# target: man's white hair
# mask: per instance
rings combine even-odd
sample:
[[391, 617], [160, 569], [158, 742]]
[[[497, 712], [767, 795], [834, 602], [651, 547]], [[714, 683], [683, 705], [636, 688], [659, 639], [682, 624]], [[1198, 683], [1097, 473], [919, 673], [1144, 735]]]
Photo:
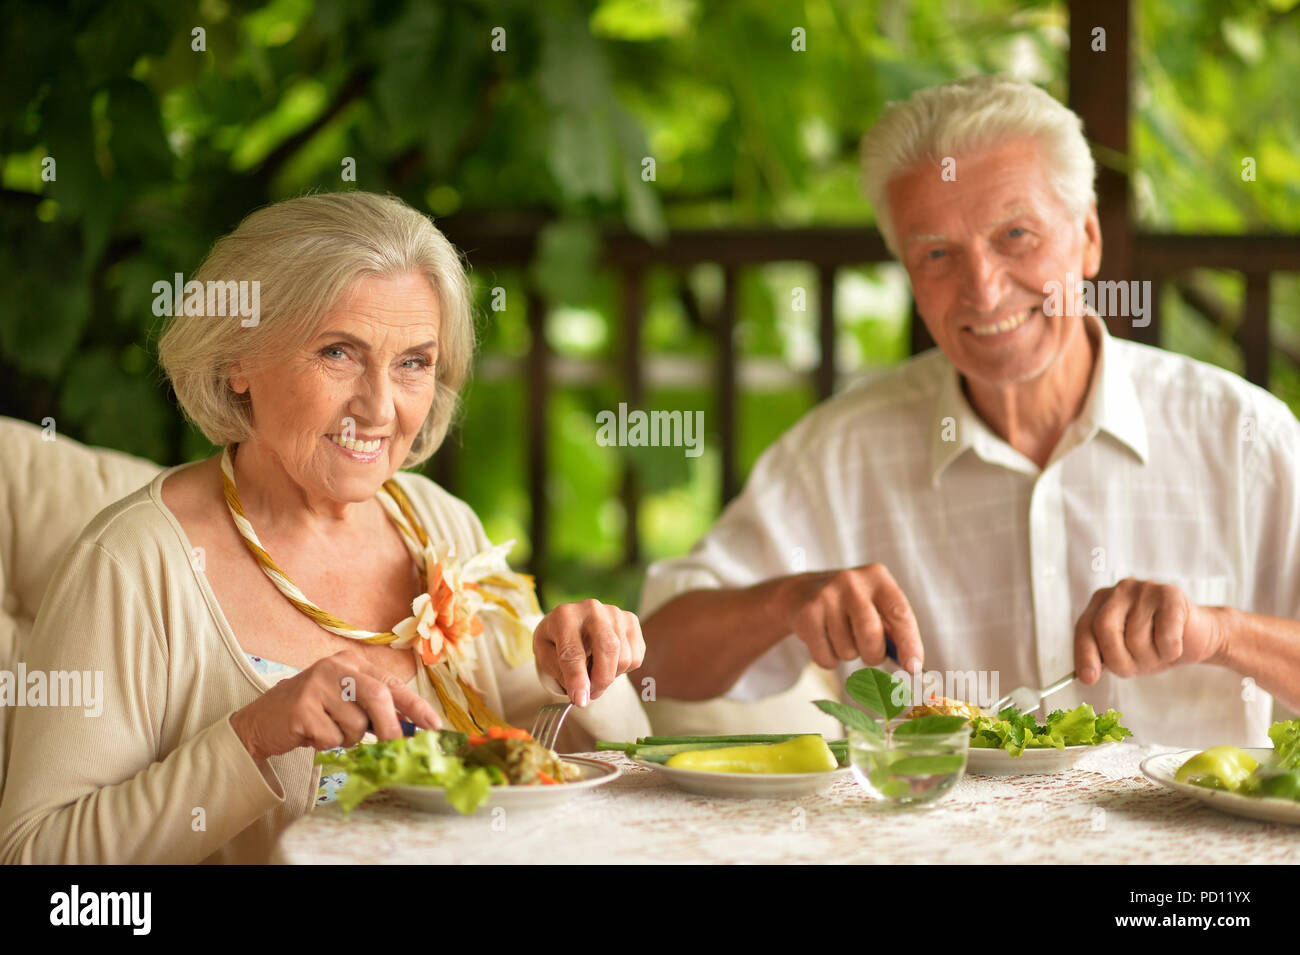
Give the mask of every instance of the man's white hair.
[[879, 228], [891, 253], [902, 259], [887, 200], [887, 189], [891, 181], [921, 163], [940, 165], [945, 158], [967, 155], [1016, 139], [1031, 139], [1039, 144], [1048, 179], [1077, 226], [1082, 226], [1090, 205], [1095, 202], [1095, 165], [1082, 129], [1082, 119], [1043, 90], [1026, 81], [999, 75], [975, 77], [915, 92], [905, 101], [890, 102], [862, 142], [862, 178], [864, 192], [874, 208]]

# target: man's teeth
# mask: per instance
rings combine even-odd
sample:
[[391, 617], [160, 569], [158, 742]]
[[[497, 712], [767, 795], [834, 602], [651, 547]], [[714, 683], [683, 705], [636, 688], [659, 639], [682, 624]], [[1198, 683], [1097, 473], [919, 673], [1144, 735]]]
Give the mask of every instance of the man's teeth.
[[1021, 314], [994, 324], [981, 326], [972, 326], [970, 330], [977, 336], [982, 336], [1005, 333], [1013, 330], [1028, 320], [1033, 309], [1029, 309]]
[[372, 453], [380, 448], [383, 439], [377, 439], [370, 441], [358, 441], [337, 435], [330, 435], [329, 438], [335, 443], [349, 450], [361, 453]]

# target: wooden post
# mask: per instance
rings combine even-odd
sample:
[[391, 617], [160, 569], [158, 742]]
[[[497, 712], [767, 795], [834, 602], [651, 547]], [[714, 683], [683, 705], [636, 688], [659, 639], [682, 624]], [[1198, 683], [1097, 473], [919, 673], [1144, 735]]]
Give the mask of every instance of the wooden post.
[[532, 337], [526, 363], [526, 426], [527, 477], [531, 507], [529, 521], [531, 548], [528, 571], [534, 575], [538, 597], [541, 602], [547, 567], [549, 528], [547, 494], [549, 432], [547, 426], [547, 414], [550, 404], [549, 353], [545, 335], [546, 305], [536, 290], [529, 285], [525, 294], [527, 323]]
[[935, 346], [935, 342], [931, 336], [917, 308], [915, 301], [912, 297], [911, 305], [910, 350], [913, 355], [917, 354]]
[[737, 455], [736, 412], [736, 360], [734, 334], [737, 303], [737, 276], [734, 266], [725, 266], [724, 271], [724, 291], [716, 326], [717, 340], [718, 396], [717, 403], [721, 444], [721, 502], [724, 507], [737, 493], [736, 459]]
[[820, 359], [815, 374], [815, 388], [818, 401], [824, 400], [833, 394], [836, 382], [836, 319], [834, 305], [836, 270], [834, 266], [823, 266], [818, 269], [819, 281], [819, 313], [818, 320], [820, 351]]
[[[621, 291], [623, 346], [622, 360], [626, 399], [630, 410], [640, 409], [644, 403], [642, 340], [642, 331], [645, 308], [644, 272], [638, 267], [629, 267], [622, 272]], [[640, 490], [638, 477], [633, 468], [625, 464], [622, 477], [621, 496], [626, 520], [624, 539], [624, 564], [630, 567], [638, 566], [641, 561], [639, 534], [639, 512]]]
[[[1132, 14], [1130, 0], [1108, 0], [1103, 4], [1088, 0], [1069, 0], [1069, 42], [1068, 69], [1069, 107], [1080, 115], [1097, 163], [1097, 206], [1103, 253], [1098, 281], [1127, 281], [1135, 278], [1133, 228], [1130, 212], [1130, 188], [1127, 170], [1113, 167], [1127, 163], [1129, 156], [1130, 91]], [[1130, 318], [1123, 316], [1106, 316], [1112, 334], [1128, 338], [1136, 337]], [[1141, 336], [1153, 340], [1158, 336], [1157, 315]]]
[[1270, 275], [1266, 272], [1247, 272], [1246, 276], [1245, 305], [1237, 337], [1242, 348], [1245, 362], [1245, 378], [1265, 389], [1269, 388], [1270, 340], [1269, 316], [1270, 310]]

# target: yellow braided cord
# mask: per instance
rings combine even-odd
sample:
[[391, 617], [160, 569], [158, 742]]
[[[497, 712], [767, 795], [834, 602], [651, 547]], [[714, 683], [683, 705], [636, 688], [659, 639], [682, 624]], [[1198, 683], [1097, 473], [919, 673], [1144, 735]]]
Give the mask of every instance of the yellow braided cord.
[[[223, 491], [241, 537], [259, 565], [281, 592], [294, 606], [329, 632], [372, 645], [389, 645], [400, 638], [393, 632], [376, 633], [356, 628], [314, 604], [303, 595], [260, 544], [244, 511], [233, 478], [233, 450], [237, 445], [229, 445], [222, 456]], [[481, 733], [491, 726], [509, 727], [508, 723], [489, 708], [472, 688], [463, 680], [457, 680], [468, 704], [468, 712], [455, 701], [442, 684], [443, 675], [433, 667], [425, 666], [448, 722], [459, 732]], [[404, 521], [393, 520], [407, 540], [418, 545], [417, 553], [422, 554], [429, 540], [408, 499], [395, 480], [390, 480], [383, 486], [397, 506]], [[427, 567], [421, 567], [420, 573], [424, 587], [428, 586]], [[413, 646], [418, 664], [422, 662], [418, 646]]]

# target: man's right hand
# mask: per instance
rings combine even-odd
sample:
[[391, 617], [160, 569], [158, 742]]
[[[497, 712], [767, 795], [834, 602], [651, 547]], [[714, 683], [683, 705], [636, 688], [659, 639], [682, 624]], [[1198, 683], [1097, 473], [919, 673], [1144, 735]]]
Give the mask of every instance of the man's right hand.
[[802, 640], [818, 666], [830, 669], [845, 661], [860, 659], [868, 666], [878, 665], [886, 658], [885, 639], [890, 636], [896, 646], [899, 663], [910, 673], [920, 672], [925, 656], [914, 614], [906, 597], [884, 564], [873, 564], [836, 571], [803, 573], [784, 578], [779, 599], [788, 629]]

